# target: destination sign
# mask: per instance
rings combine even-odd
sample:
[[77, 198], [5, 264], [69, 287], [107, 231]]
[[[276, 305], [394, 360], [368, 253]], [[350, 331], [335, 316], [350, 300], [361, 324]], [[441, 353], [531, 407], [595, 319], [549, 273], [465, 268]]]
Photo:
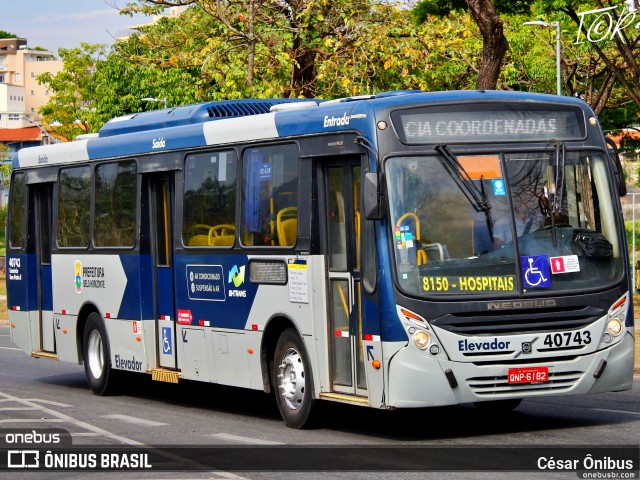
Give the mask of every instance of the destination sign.
[[501, 106], [487, 105], [485, 109], [460, 111], [453, 106], [445, 110], [441, 107], [393, 112], [392, 119], [402, 142], [409, 144], [444, 143], [537, 141], [560, 140], [575, 140], [584, 138], [584, 118], [580, 110], [573, 109], [560, 111], [549, 109], [529, 109], [505, 108]]

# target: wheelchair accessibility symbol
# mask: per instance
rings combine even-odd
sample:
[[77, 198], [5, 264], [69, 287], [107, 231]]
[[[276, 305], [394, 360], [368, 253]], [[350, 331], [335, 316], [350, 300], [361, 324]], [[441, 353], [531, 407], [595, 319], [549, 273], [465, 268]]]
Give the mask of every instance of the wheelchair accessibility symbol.
[[551, 279], [549, 257], [547, 256], [521, 256], [522, 278], [524, 288], [551, 288]]
[[170, 327], [162, 327], [162, 346], [163, 354], [172, 355], [172, 332]]

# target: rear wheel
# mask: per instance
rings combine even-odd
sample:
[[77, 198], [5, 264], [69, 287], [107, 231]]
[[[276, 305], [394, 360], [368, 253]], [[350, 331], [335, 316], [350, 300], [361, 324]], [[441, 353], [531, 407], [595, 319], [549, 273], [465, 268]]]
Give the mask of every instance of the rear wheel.
[[115, 372], [111, 369], [110, 360], [110, 352], [109, 343], [104, 323], [100, 315], [95, 312], [89, 315], [85, 327], [83, 338], [83, 350], [85, 374], [90, 388], [94, 394], [101, 395], [107, 395], [111, 393], [115, 390]]
[[318, 401], [313, 398], [313, 378], [309, 361], [301, 340], [293, 329], [287, 329], [281, 335], [276, 346], [273, 364], [273, 379], [277, 404], [281, 415], [286, 425], [293, 428], [302, 428], [309, 425], [311, 415]]

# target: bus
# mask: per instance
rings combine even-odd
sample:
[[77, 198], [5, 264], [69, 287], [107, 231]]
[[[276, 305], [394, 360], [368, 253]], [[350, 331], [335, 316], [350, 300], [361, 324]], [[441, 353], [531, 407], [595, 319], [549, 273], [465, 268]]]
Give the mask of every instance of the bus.
[[421, 92], [396, 91], [334, 100], [263, 99], [213, 102], [120, 116], [107, 122], [98, 133], [75, 141], [20, 150], [13, 164], [8, 221], [8, 307], [12, 342], [29, 355], [83, 365], [90, 389], [99, 396], [112, 393], [136, 372], [162, 382], [202, 381], [272, 393], [284, 421], [291, 428], [308, 427], [321, 400], [382, 409], [417, 408], [468, 403], [497, 412], [515, 408], [523, 398], [628, 390], [633, 382], [634, 330], [628, 251], [619, 198], [626, 190], [617, 154], [609, 147], [594, 111], [580, 99], [540, 94], [492, 91]]

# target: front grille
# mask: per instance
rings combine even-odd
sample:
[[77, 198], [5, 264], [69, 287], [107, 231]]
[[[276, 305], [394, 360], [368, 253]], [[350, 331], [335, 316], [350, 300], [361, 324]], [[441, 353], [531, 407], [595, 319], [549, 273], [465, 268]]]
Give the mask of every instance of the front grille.
[[445, 330], [462, 335], [501, 334], [518, 333], [531, 333], [555, 330], [561, 330], [580, 329], [596, 321], [606, 314], [604, 310], [591, 306], [580, 307], [510, 310], [465, 313], [461, 312], [449, 314], [432, 321], [433, 325]]
[[571, 389], [583, 376], [585, 372], [575, 371], [571, 372], [558, 372], [560, 373], [549, 372], [549, 377], [548, 381], [543, 383], [521, 384], [509, 384], [507, 375], [499, 376], [475, 377], [466, 380], [469, 387], [477, 396], [504, 395], [509, 395], [518, 396], [524, 393], [555, 392], [561, 392]]

